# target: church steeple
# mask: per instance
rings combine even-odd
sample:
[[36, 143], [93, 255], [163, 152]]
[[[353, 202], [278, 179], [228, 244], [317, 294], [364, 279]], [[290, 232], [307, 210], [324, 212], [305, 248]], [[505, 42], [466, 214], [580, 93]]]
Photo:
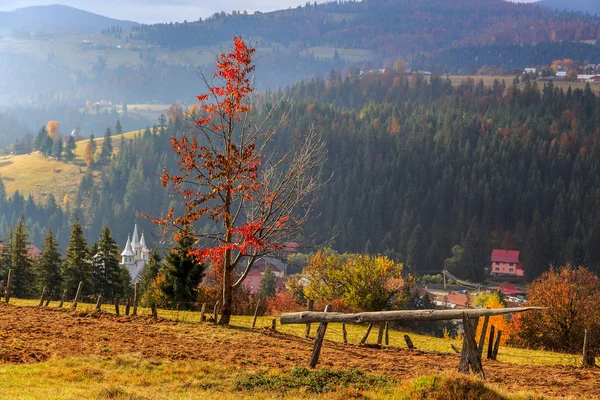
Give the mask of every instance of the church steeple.
[[134, 261], [135, 254], [132, 248], [131, 244], [130, 237], [128, 236], [125, 248], [123, 252], [121, 253], [122, 257], [122, 264], [127, 265], [132, 264]]
[[138, 231], [137, 224], [135, 224], [132, 239], [132, 246], [134, 250], [140, 247]]

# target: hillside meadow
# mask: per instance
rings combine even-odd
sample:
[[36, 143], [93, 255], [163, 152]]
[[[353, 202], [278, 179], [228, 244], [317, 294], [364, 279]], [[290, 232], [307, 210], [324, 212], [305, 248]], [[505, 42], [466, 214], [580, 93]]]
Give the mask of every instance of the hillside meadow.
[[[44, 157], [38, 150], [29, 154], [17, 155], [8, 155], [0, 157], [0, 178], [5, 186], [7, 195], [11, 196], [17, 189], [25, 198], [31, 193], [36, 200], [45, 201], [49, 194], [53, 194], [59, 204], [65, 202], [65, 195], [67, 200], [76, 194], [80, 182], [88, 168], [82, 159], [88, 140], [76, 141], [75, 158], [73, 162]], [[118, 135], [112, 136], [114, 152], [118, 152], [118, 144], [122, 136], [127, 140], [133, 139], [136, 134], [140, 134], [144, 131], [133, 131]], [[105, 138], [94, 139], [100, 149]]]
[[[256, 398], [309, 398], [336, 399], [359, 398], [386, 399], [537, 399], [570, 396], [574, 398], [592, 398], [600, 396], [597, 370], [553, 365], [533, 365], [529, 363], [516, 364], [499, 357], [499, 361], [484, 361], [485, 379], [457, 375], [458, 355], [446, 351], [450, 341], [443, 339], [432, 339], [410, 334], [418, 348], [436, 340], [445, 352], [435, 353], [408, 350], [402, 345], [401, 332], [392, 330], [390, 346], [360, 346], [339, 344], [339, 326], [332, 324], [322, 350], [320, 363], [314, 371], [305, 368], [312, 349], [312, 340], [303, 338], [304, 326], [269, 328], [271, 317], [260, 318], [258, 328], [250, 329], [250, 317], [235, 317], [232, 327], [220, 327], [213, 324], [170, 320], [160, 311], [158, 320], [147, 316], [116, 316], [107, 312], [88, 313], [89, 305], [81, 305], [76, 313], [66, 308], [59, 311], [52, 302], [49, 308], [0, 304], [0, 391], [7, 399], [76, 399], [80, 398], [111, 399]], [[351, 344], [360, 336], [365, 327], [350, 327], [349, 333]], [[28, 302], [14, 300], [14, 304], [32, 304]], [[536, 352], [530, 352], [527, 357], [534, 358]]]

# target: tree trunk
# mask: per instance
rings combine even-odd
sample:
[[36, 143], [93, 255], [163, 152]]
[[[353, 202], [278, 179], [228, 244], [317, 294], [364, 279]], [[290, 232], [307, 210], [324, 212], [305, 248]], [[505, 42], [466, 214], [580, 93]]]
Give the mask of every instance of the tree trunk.
[[232, 292], [232, 280], [231, 271], [227, 270], [230, 269], [226, 266], [224, 269], [223, 292], [223, 304], [221, 312], [221, 317], [218, 323], [220, 325], [229, 325], [230, 319], [232, 312], [233, 293]]

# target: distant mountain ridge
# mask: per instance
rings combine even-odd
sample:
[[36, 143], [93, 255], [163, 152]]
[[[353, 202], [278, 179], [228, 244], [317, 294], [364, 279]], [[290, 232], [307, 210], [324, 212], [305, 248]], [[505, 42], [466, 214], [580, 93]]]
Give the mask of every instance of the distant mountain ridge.
[[140, 26], [138, 22], [131, 21], [117, 20], [68, 6], [61, 5], [38, 6], [34, 6], [22, 8], [9, 12], [0, 12], [0, 29], [6, 34], [18, 30], [23, 30], [36, 33], [49, 34], [88, 33], [95, 33], [113, 27], [117, 26], [127, 31], [136, 26]]
[[537, 4], [551, 9], [571, 11], [575, 11], [586, 12], [592, 15], [600, 15], [600, 1], [596, 0], [572, 0], [568, 1], [560, 0], [540, 0]]

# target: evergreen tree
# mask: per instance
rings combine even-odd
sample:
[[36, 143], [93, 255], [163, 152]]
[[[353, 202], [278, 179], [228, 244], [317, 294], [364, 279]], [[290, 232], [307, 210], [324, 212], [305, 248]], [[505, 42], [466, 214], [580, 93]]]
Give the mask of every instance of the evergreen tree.
[[93, 277], [95, 293], [100, 294], [106, 298], [110, 298], [124, 295], [124, 287], [128, 286], [129, 282], [123, 282], [122, 278], [119, 247], [114, 239], [108, 225], [102, 228], [100, 239], [95, 245], [92, 255], [93, 265]]
[[531, 281], [538, 277], [550, 267], [550, 259], [549, 255], [550, 249], [550, 241], [546, 226], [542, 218], [540, 211], [536, 210], [533, 217], [533, 220], [528, 231], [525, 245], [523, 261], [526, 278]]
[[62, 158], [63, 150], [63, 140], [62, 136], [58, 136], [54, 141], [53, 145], [53, 149], [52, 151], [55, 158], [60, 159]]
[[62, 287], [62, 279], [61, 272], [63, 262], [59, 247], [59, 243], [51, 229], [49, 227], [42, 246], [42, 252], [40, 256], [36, 261], [37, 279], [39, 290], [45, 286], [52, 292], [57, 295]]
[[89, 251], [81, 224], [76, 220], [71, 227], [71, 233], [68, 245], [66, 251], [65, 263], [62, 275], [63, 279], [64, 288], [70, 296], [75, 296], [79, 282], [83, 282], [82, 292], [88, 294], [93, 293], [92, 271], [91, 264], [89, 257]]
[[149, 256], [149, 260], [148, 261], [143, 268], [140, 274], [140, 286], [139, 284], [140, 295], [143, 296], [147, 291], [150, 288], [151, 284], [157, 276], [159, 271], [162, 267], [162, 258], [157, 249], [153, 249]]
[[258, 293], [260, 298], [264, 299], [272, 297], [276, 295], [277, 277], [273, 272], [270, 266], [265, 269], [265, 270], [262, 276], [259, 287]]
[[99, 157], [98, 156], [98, 161], [101, 163], [107, 163], [110, 158], [113, 152], [112, 141], [111, 137], [112, 133], [110, 128], [107, 128], [104, 135], [104, 139]]
[[43, 146], [46, 142], [46, 137], [47, 139], [48, 135], [45, 125], [38, 132], [38, 133], [34, 142], [34, 149], [39, 150], [41, 151]]
[[93, 133], [92, 133], [89, 138], [89, 143], [93, 149], [95, 154], [96, 150], [97, 152], [97, 147], [98, 145], [96, 141], [95, 142], [95, 137]]
[[464, 274], [465, 278], [475, 282], [482, 282], [485, 278], [485, 272], [484, 268], [488, 266], [490, 258], [490, 253], [486, 241], [485, 236], [481, 231], [477, 222], [476, 218], [473, 218], [465, 239], [463, 257]]
[[424, 242], [423, 231], [422, 227], [419, 223], [414, 229], [410, 238], [408, 242], [407, 249], [407, 257], [406, 264], [410, 271], [414, 274], [421, 270], [426, 269], [426, 254], [427, 248]]
[[17, 223], [10, 229], [9, 234], [8, 253], [9, 251], [10, 267], [13, 270], [12, 291], [15, 297], [21, 297], [26, 298], [35, 295], [35, 273], [32, 260], [29, 255], [29, 248], [31, 244], [29, 238], [29, 229], [25, 223], [25, 219], [22, 214]]
[[[115, 130], [114, 134], [117, 135], [121, 135], [123, 132], [123, 130], [119, 119], [118, 119], [115, 125]], [[126, 109], [126, 105], [123, 105], [124, 109]]]
[[64, 156], [65, 160], [69, 161], [69, 162], [73, 160], [75, 156], [73, 151], [75, 150], [76, 146], [75, 141], [73, 136], [69, 136], [69, 138], [65, 146], [64, 152]]
[[168, 301], [172, 303], [181, 303], [185, 307], [189, 307], [195, 302], [197, 294], [197, 288], [204, 276], [205, 269], [205, 265], [198, 262], [194, 256], [189, 255], [189, 251], [193, 249], [194, 239], [190, 236], [182, 233], [177, 243], [177, 247], [167, 254], [165, 258], [165, 264], [162, 269], [165, 277], [164, 285], [161, 286], [161, 290]]

